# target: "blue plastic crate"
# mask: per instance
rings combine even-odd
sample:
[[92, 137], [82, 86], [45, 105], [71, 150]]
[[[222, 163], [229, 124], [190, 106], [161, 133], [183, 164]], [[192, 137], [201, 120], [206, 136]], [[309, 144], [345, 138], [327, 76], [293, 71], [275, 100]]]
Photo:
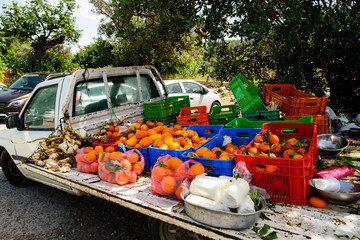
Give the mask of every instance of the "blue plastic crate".
[[163, 155], [169, 155], [173, 157], [176, 157], [182, 160], [184, 160], [183, 155], [183, 153], [187, 153], [185, 155], [189, 152], [194, 151], [194, 149], [190, 147], [190, 148], [182, 150], [168, 149], [157, 148], [155, 147], [150, 146], [148, 147], [149, 151], [149, 155], [150, 161], [152, 167], [154, 166], [158, 158]]
[[[205, 147], [211, 150], [212, 148], [217, 147], [222, 148], [223, 141], [223, 137], [226, 135], [231, 137], [232, 143], [238, 146], [242, 145], [246, 145], [252, 141], [259, 132], [260, 134], [260, 129], [244, 128], [224, 128], [226, 129], [221, 129], [219, 133], [213, 138], [197, 148], [194, 151], [202, 147]], [[235, 161], [233, 157], [231, 160], [222, 160], [193, 157], [186, 156], [187, 154], [183, 154], [183, 159], [186, 160], [193, 159], [203, 164], [207, 169], [212, 171], [208, 172], [209, 175], [219, 176], [221, 175], [232, 176], [233, 169], [235, 166]]]
[[224, 126], [222, 125], [193, 125], [188, 127], [188, 130], [192, 130], [198, 133], [199, 137], [202, 137], [211, 138], [217, 135]]
[[133, 150], [131, 149], [136, 149], [143, 155], [145, 163], [144, 170], [146, 171], [150, 171], [151, 164], [150, 160], [149, 151], [149, 147], [145, 148], [125, 147], [126, 151]]

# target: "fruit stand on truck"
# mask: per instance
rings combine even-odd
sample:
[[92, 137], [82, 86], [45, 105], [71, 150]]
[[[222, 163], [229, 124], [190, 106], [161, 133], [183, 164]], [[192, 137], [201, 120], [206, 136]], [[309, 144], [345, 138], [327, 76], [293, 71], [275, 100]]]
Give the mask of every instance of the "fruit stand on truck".
[[[156, 69], [150, 66], [140, 67], [129, 67], [79, 70], [68, 76], [61, 77], [39, 84], [35, 89], [20, 114], [7, 118], [6, 123], [7, 128], [0, 132], [1, 165], [5, 175], [10, 183], [16, 186], [24, 186], [30, 179], [79, 196], [86, 195], [95, 196], [114, 203], [145, 215], [149, 217], [149, 227], [154, 239], [200, 239], [204, 237], [215, 239], [258, 239], [264, 236], [250, 229], [228, 229], [212, 227], [195, 221], [186, 214], [183, 201], [176, 200], [153, 194], [150, 188], [151, 181], [149, 173], [145, 172], [138, 176], [138, 180], [134, 183], [121, 186], [101, 180], [98, 175], [78, 172], [76, 168], [67, 168], [71, 162], [70, 156], [79, 147], [76, 141], [71, 145], [66, 146], [67, 155], [62, 166], [54, 164], [50, 161], [44, 166], [36, 165], [33, 160], [39, 147], [39, 139], [44, 139], [53, 135], [52, 141], [57, 141], [57, 137], [78, 134], [87, 139], [96, 134], [100, 126], [115, 119], [127, 122], [134, 122], [140, 119], [144, 119], [144, 103], [159, 101], [165, 98], [162, 94], [156, 81], [163, 82]], [[258, 220], [256, 226], [260, 228], [266, 225], [270, 227], [270, 231], [276, 232], [279, 239], [339, 239], [335, 236], [360, 236], [360, 224], [359, 205], [355, 204], [344, 207], [329, 204], [327, 208], [319, 209], [309, 206], [297, 206], [276, 203], [272, 206], [268, 206], [263, 212], [266, 217]], [[57, 147], [51, 148], [44, 145], [43, 150], [56, 153]]]

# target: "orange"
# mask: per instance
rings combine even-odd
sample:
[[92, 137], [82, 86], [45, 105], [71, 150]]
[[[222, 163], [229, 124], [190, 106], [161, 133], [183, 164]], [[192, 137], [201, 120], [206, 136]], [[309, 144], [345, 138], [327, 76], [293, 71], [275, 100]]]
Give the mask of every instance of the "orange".
[[105, 134], [106, 138], [111, 139], [112, 137], [112, 135], [113, 133], [109, 131], [108, 130]]
[[156, 126], [164, 126], [164, 123], [160, 122], [158, 122], [157, 121]]
[[119, 126], [115, 126], [114, 129], [115, 132], [119, 132]]
[[148, 126], [146, 124], [142, 124], [140, 127], [140, 130], [145, 131], [149, 130], [148, 129]]
[[187, 156], [192, 157], [198, 157], [198, 155], [197, 154], [193, 152], [189, 152], [187, 155]]
[[130, 147], [134, 147], [137, 143], [138, 139], [134, 136], [130, 138], [125, 142], [126, 147], [127, 146]]
[[248, 153], [254, 155], [258, 154], [258, 149], [254, 147], [250, 147], [248, 150]]
[[225, 151], [229, 153], [234, 153], [236, 149], [232, 146], [229, 146], [225, 148]]
[[141, 126], [141, 124], [139, 123], [137, 123], [133, 126], [138, 130], [139, 130]]
[[207, 147], [203, 147], [199, 149], [194, 152], [200, 157], [202, 157], [205, 152], [210, 151], [211, 153], [210, 149], [206, 148]]
[[286, 158], [293, 158], [293, 156], [297, 154], [294, 150], [290, 149], [288, 149], [283, 152], [283, 157]]
[[121, 143], [125, 143], [127, 139], [127, 138], [123, 136], [122, 137], [121, 136], [119, 140]]
[[169, 175], [163, 178], [161, 183], [163, 191], [168, 194], [170, 194], [174, 192], [176, 184], [176, 182], [175, 178]]
[[135, 136], [137, 139], [141, 139], [146, 137], [147, 136], [147, 132], [142, 130], [138, 130], [135, 134]]
[[128, 129], [130, 133], [134, 133], [138, 130], [134, 127], [136, 126], [129, 126]]
[[100, 153], [104, 151], [102, 146], [100, 145], [95, 146], [95, 149], [94, 150], [99, 153]]
[[193, 165], [190, 168], [190, 170], [194, 173], [192, 174], [199, 175], [205, 173], [205, 169], [203, 165], [201, 163], [197, 163]]
[[282, 152], [282, 149], [281, 144], [278, 143], [276, 144], [271, 145], [270, 150], [271, 148], [271, 152], [276, 153], [278, 154]]
[[310, 197], [309, 202], [311, 206], [319, 208], [324, 208], [326, 206], [326, 202], [322, 199], [317, 197]]
[[115, 147], [113, 146], [108, 146], [105, 150], [105, 152], [114, 152], [115, 151]]
[[172, 174], [172, 170], [168, 168], [157, 166], [153, 168], [151, 173], [151, 177], [152, 179], [160, 181], [161, 180], [166, 176], [170, 174]]
[[152, 143], [153, 145], [153, 139], [149, 137], [144, 137], [146, 138], [142, 138], [139, 142], [139, 144], [141, 148], [145, 148], [151, 145]]
[[182, 130], [182, 126], [177, 124], [173, 126], [173, 130], [175, 131]]
[[177, 188], [176, 188], [174, 193], [176, 197], [180, 200], [183, 199], [181, 197], [181, 193], [183, 189], [184, 185], [182, 182]]
[[173, 171], [179, 167], [183, 164], [183, 161], [176, 157], [174, 157], [170, 158], [167, 162], [169, 164], [167, 164], [172, 171], [173, 169]]
[[154, 134], [158, 134], [157, 133], [155, 129], [148, 129], [147, 131], [147, 135], [150, 136]]
[[165, 149], [169, 149], [168, 145], [164, 144], [163, 144], [158, 148]]
[[293, 138], [291, 138], [287, 140], [286, 143], [287, 148], [290, 149], [297, 150], [299, 147], [297, 143], [298, 143], [297, 139]]
[[296, 152], [302, 155], [305, 155], [307, 151], [303, 148], [298, 148], [300, 149], [296, 150]]
[[154, 147], [160, 148], [160, 146], [162, 146], [164, 144], [162, 139], [158, 139], [154, 141], [153, 146]]
[[137, 179], [137, 174], [133, 171], [128, 171], [130, 172], [126, 172], [125, 174], [127, 178], [128, 182], [128, 183], [132, 184], [130, 183], [135, 183]]
[[92, 162], [90, 166], [91, 168], [91, 172], [94, 173], [98, 173], [98, 167], [99, 165], [97, 161], [93, 162]]
[[303, 157], [303, 155], [299, 154], [296, 155], [292, 158], [295, 159], [302, 159]]
[[270, 148], [270, 145], [264, 142], [260, 144], [259, 149], [261, 151], [265, 153], [269, 152]]
[[115, 130], [112, 134], [112, 138], [115, 138], [120, 136], [120, 133], [119, 132], [115, 132]]
[[124, 168], [126, 172], [127, 171], [132, 171], [132, 165], [130, 161], [126, 159], [121, 160], [120, 162]]
[[149, 137], [154, 141], [158, 140], [156, 139], [161, 139], [162, 137], [162, 135], [157, 133], [154, 134], [149, 135]]
[[200, 141], [200, 139], [198, 135], [196, 135], [191, 138], [191, 139], [193, 143], [199, 143]]
[[254, 140], [256, 143], [260, 143], [264, 142], [263, 137], [261, 134], [257, 134], [254, 139]]
[[113, 160], [121, 160], [125, 158], [123, 153], [119, 151], [115, 151], [110, 154], [110, 159]]
[[269, 137], [269, 142], [271, 145], [274, 144], [278, 144], [279, 142], [279, 137], [278, 136], [274, 134], [270, 134]]
[[266, 172], [274, 173], [278, 173], [279, 172], [279, 168], [277, 166], [271, 165], [265, 165], [265, 168]]
[[214, 153], [210, 151], [205, 152], [202, 156], [202, 158], [215, 159], [217, 159], [217, 155]]
[[225, 151], [226, 152], [222, 152], [219, 157], [219, 160], [230, 160], [230, 154], [229, 153]]
[[134, 163], [133, 166], [133, 170], [136, 174], [140, 174], [143, 170], [144, 168], [144, 164], [140, 161], [138, 161]]
[[115, 174], [115, 179], [116, 183], [122, 185], [127, 183], [128, 181], [128, 179], [125, 173], [120, 171], [116, 171]]
[[128, 160], [132, 163], [136, 163], [139, 159], [139, 155], [135, 152], [131, 152], [133, 153], [129, 153], [127, 156], [127, 160]]
[[110, 132], [114, 131], [114, 126], [111, 124], [109, 124], [109, 126], [106, 130]]

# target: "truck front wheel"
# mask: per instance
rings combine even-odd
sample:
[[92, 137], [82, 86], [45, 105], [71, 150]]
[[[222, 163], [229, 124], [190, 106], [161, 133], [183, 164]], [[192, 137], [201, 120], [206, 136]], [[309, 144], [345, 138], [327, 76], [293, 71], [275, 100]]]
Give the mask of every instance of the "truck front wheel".
[[149, 217], [148, 221], [148, 225], [150, 233], [151, 240], [175, 240], [179, 239], [198, 240], [203, 240], [208, 239], [204, 237], [195, 233], [170, 224], [164, 222], [153, 218]]
[[0, 156], [1, 158], [1, 164], [2, 170], [5, 176], [11, 184], [17, 187], [21, 187], [26, 185], [29, 181], [20, 171], [6, 150], [3, 150]]

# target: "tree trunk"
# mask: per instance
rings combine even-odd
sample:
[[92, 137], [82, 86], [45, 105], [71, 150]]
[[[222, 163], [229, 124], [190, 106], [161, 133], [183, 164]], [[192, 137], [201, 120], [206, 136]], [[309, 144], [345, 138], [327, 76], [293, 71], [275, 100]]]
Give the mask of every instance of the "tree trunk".
[[43, 62], [44, 55], [45, 55], [47, 50], [51, 49], [51, 48], [64, 43], [65, 38], [64, 36], [58, 37], [60, 38], [52, 39], [50, 40], [43, 35], [33, 42], [31, 46], [33, 47], [34, 51], [34, 57], [36, 61], [38, 64], [42, 64]]

